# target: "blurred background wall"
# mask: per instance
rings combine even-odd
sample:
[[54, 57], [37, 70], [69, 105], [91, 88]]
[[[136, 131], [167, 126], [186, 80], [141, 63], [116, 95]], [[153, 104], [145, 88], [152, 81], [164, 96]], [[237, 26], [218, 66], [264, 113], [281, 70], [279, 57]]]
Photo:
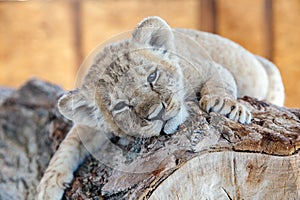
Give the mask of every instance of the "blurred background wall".
[[147, 16], [154, 15], [162, 16], [172, 27], [180, 27], [191, 28], [216, 33], [229, 38], [256, 54], [266, 57], [277, 64], [282, 74], [286, 90], [286, 106], [295, 107], [300, 107], [300, 0], [159, 0], [51, 0], [5, 1], [0, 1], [0, 86], [18, 87], [29, 78], [38, 77], [61, 85], [67, 89], [73, 88], [77, 71], [83, 60], [97, 45], [115, 35], [133, 29], [140, 20]]

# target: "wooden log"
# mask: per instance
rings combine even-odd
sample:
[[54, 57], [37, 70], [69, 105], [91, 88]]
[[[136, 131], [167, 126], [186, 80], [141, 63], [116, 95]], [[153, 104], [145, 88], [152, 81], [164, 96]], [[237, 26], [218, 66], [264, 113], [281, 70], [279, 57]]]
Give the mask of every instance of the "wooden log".
[[[90, 155], [75, 173], [75, 177], [71, 186], [65, 193], [65, 199], [213, 199], [300, 199], [300, 160], [299, 156], [300, 140], [300, 109], [292, 109], [274, 106], [248, 97], [239, 100], [252, 109], [253, 119], [251, 125], [244, 125], [231, 121], [224, 117], [215, 113], [207, 114], [199, 109], [195, 102], [188, 102], [192, 115], [174, 135], [162, 135], [158, 137], [135, 139], [126, 143], [121, 139], [114, 137], [112, 142], [103, 146], [103, 152], [111, 150], [112, 144], [118, 147], [126, 161], [126, 165], [116, 167], [103, 160], [98, 160]], [[18, 90], [4, 93], [9, 97], [0, 98], [0, 111], [0, 162], [1, 166], [0, 173], [0, 199], [32, 199], [35, 193], [35, 188], [51, 156], [70, 127], [71, 123], [62, 117], [58, 112], [56, 106], [56, 100], [63, 92], [59, 87], [37, 80], [31, 80]]]
[[[209, 115], [201, 111], [193, 101], [189, 104], [192, 109], [192, 117], [182, 125], [177, 133], [171, 136], [163, 136], [141, 140], [131, 145], [131, 149], [124, 150], [125, 155], [137, 150], [140, 154], [125, 168], [119, 169], [113, 169], [109, 166], [105, 165], [105, 161], [98, 161], [92, 158], [88, 159], [79, 169], [76, 173], [76, 177], [71, 187], [66, 193], [67, 199], [93, 198], [98, 197], [105, 199], [235, 199], [300, 199], [300, 159], [299, 155], [300, 141], [300, 110], [278, 107], [248, 97], [239, 100], [251, 108], [253, 116], [252, 125], [244, 125], [231, 121], [220, 115], [213, 113]], [[143, 169], [152, 169], [148, 171]]]
[[31, 80], [18, 90], [6, 89], [0, 89], [0, 180], [0, 200], [33, 200], [36, 192], [36, 187], [42, 175], [48, 164], [49, 160], [71, 126], [71, 122], [63, 118], [58, 111], [56, 107], [57, 98], [64, 92], [61, 88], [55, 85], [38, 80]]

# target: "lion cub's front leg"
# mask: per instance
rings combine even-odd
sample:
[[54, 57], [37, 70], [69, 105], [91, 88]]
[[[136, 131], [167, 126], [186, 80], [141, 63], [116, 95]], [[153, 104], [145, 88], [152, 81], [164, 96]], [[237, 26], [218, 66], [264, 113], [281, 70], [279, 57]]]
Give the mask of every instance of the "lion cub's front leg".
[[201, 98], [201, 99], [199, 103], [200, 107], [206, 111], [208, 113], [212, 112], [216, 112], [226, 116], [227, 117], [232, 120], [237, 121], [244, 124], [249, 124], [251, 121], [251, 114], [249, 110], [243, 105], [235, 100], [228, 97], [219, 96], [215, 95], [206, 95]]
[[248, 108], [237, 101], [237, 89], [236, 84], [231, 74], [226, 69], [218, 68], [218, 71], [206, 82], [201, 91], [201, 98], [199, 102], [199, 106], [208, 113], [212, 112], [216, 112], [226, 116], [227, 117], [232, 120], [237, 121], [244, 124], [249, 124], [252, 118], [251, 113]]
[[82, 144], [78, 135], [77, 131], [81, 131], [81, 127], [73, 127], [64, 140], [61, 144], [59, 148], [52, 158], [43, 176], [37, 189], [37, 193], [36, 198], [38, 200], [57, 200], [62, 198], [64, 191], [70, 184], [73, 178], [73, 173], [79, 165], [83, 160], [87, 154], [86, 150]]

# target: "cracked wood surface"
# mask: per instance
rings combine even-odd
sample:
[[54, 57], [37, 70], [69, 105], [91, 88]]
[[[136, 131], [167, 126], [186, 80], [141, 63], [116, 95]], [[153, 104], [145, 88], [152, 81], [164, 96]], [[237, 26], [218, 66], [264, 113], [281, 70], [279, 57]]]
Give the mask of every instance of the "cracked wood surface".
[[[227, 199], [300, 199], [300, 159], [299, 155], [300, 141], [300, 110], [277, 107], [251, 98], [246, 97], [240, 100], [251, 108], [253, 116], [252, 125], [241, 125], [215, 113], [207, 114], [201, 111], [193, 102], [189, 102], [193, 114], [189, 120], [182, 125], [177, 133], [171, 136], [163, 136], [140, 140], [131, 145], [131, 149], [124, 152], [128, 154], [135, 149], [139, 149], [139, 156], [146, 161], [141, 163], [139, 159], [134, 160], [122, 171], [107, 167], [102, 163], [91, 158], [76, 171], [76, 177], [71, 188], [65, 193], [68, 199], [101, 197], [105, 199]], [[138, 173], [142, 169], [152, 168], [156, 159], [161, 161], [153, 171], [142, 173]], [[137, 173], [128, 173], [124, 171], [131, 171], [133, 167]]]
[[[125, 146], [116, 140], [115, 144], [119, 145], [128, 161], [122, 170], [112, 168], [90, 156], [86, 160], [75, 173], [75, 177], [71, 186], [65, 193], [65, 199], [196, 199], [300, 199], [300, 160], [299, 156], [300, 140], [300, 110], [274, 106], [251, 98], [246, 97], [240, 100], [246, 104], [252, 109], [253, 119], [251, 125], [244, 125], [231, 121], [224, 117], [214, 113], [209, 115], [201, 111], [193, 102], [189, 102], [192, 114], [189, 120], [184, 123], [176, 134], [170, 136], [166, 135], [145, 139], [139, 139], [132, 141]], [[35, 192], [35, 188], [53, 153], [69, 129], [71, 124], [58, 113], [55, 103], [64, 90], [54, 85], [37, 80], [31, 80], [18, 90], [0, 90], [0, 127], [0, 180], [0, 199], [32, 199]]]
[[38, 80], [31, 80], [18, 90], [7, 89], [0, 89], [0, 180], [0, 200], [30, 200], [34, 199], [37, 184], [47, 166], [48, 162], [69, 129], [71, 124], [60, 115], [56, 107], [56, 103], [58, 98], [64, 91], [57, 86]]

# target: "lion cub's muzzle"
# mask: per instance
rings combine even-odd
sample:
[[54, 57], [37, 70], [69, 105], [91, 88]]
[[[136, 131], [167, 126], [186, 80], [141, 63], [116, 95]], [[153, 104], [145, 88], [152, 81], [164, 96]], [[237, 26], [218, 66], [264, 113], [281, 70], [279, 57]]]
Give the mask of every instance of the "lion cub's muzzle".
[[160, 104], [156, 105], [158, 104], [152, 106], [149, 110], [149, 114], [146, 119], [149, 121], [152, 121], [159, 120], [163, 121], [163, 116], [165, 112], [165, 107], [161, 102]]

